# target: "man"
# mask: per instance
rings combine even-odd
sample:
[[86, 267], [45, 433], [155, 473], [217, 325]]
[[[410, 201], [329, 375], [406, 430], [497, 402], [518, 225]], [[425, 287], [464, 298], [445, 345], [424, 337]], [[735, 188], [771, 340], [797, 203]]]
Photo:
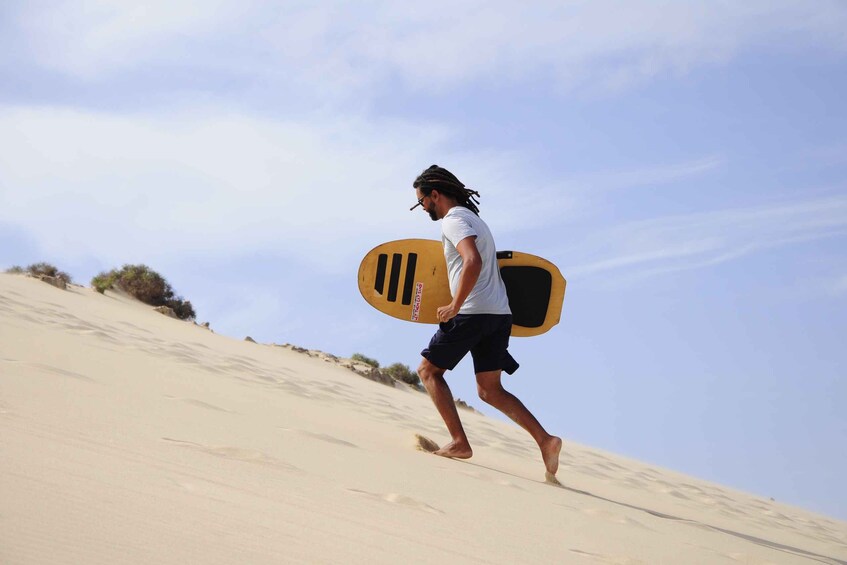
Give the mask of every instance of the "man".
[[478, 192], [466, 188], [452, 173], [434, 164], [416, 178], [413, 184], [418, 202], [412, 209], [420, 205], [433, 221], [442, 220], [442, 239], [453, 301], [437, 309], [439, 328], [428, 345], [421, 353], [423, 358], [418, 373], [448, 429], [452, 441], [434, 453], [447, 457], [465, 459], [472, 457], [472, 449], [463, 428], [450, 390], [444, 378], [444, 372], [453, 369], [469, 351], [472, 356], [480, 398], [505, 414], [530, 433], [539, 446], [549, 479], [553, 479], [558, 469], [562, 439], [548, 434], [520, 400], [503, 388], [501, 382], [502, 371], [512, 374], [519, 366], [507, 350], [512, 322], [505, 286], [500, 276], [494, 240], [487, 226], [478, 215]]

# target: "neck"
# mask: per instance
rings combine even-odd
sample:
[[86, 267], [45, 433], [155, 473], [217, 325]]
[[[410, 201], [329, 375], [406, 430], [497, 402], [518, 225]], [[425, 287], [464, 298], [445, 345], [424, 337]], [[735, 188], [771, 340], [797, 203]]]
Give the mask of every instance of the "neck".
[[457, 202], [453, 201], [444, 202], [438, 209], [439, 217], [442, 218], [454, 207], [459, 206]]

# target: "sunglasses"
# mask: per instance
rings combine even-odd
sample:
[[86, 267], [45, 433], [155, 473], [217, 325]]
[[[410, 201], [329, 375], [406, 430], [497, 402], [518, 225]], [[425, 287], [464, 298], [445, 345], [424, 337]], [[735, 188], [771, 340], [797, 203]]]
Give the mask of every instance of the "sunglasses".
[[425, 195], [425, 196], [417, 200], [417, 204], [416, 204], [410, 208], [410, 211], [412, 211], [419, 206], [423, 206], [423, 202], [425, 198], [430, 195]]

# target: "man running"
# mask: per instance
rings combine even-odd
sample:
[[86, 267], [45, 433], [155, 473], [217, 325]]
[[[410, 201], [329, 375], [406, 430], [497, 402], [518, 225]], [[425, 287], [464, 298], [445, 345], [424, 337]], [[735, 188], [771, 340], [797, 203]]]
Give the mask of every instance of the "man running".
[[519, 366], [508, 351], [512, 317], [504, 284], [500, 276], [494, 240], [488, 227], [479, 216], [477, 192], [469, 189], [447, 170], [433, 164], [416, 178], [413, 184], [418, 202], [412, 209], [420, 205], [433, 221], [442, 220], [442, 239], [453, 301], [437, 309], [439, 327], [429, 344], [421, 353], [423, 358], [417, 372], [449, 430], [452, 441], [434, 453], [446, 457], [464, 459], [470, 458], [473, 452], [460, 420], [451, 392], [444, 378], [445, 371], [453, 369], [469, 351], [472, 356], [480, 398], [502, 412], [530, 433], [539, 446], [549, 479], [557, 473], [562, 440], [549, 434], [519, 399], [504, 389], [501, 383], [502, 370], [512, 375]]

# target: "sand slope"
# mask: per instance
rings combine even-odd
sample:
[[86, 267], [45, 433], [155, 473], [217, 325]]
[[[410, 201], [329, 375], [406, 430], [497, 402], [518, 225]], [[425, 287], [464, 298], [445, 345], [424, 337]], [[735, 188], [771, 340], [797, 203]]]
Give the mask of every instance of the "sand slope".
[[426, 395], [373, 383], [337, 365], [284, 348], [238, 341], [164, 316], [132, 300], [77, 287], [64, 291], [20, 275], [0, 275], [0, 563], [428, 563], [847, 563], [847, 524], [569, 442], [564, 446], [559, 477], [567, 489], [545, 485], [540, 455], [528, 435], [518, 428], [465, 411], [461, 412], [475, 451], [474, 459], [460, 463], [414, 450], [415, 432], [445, 441], [444, 427]]

